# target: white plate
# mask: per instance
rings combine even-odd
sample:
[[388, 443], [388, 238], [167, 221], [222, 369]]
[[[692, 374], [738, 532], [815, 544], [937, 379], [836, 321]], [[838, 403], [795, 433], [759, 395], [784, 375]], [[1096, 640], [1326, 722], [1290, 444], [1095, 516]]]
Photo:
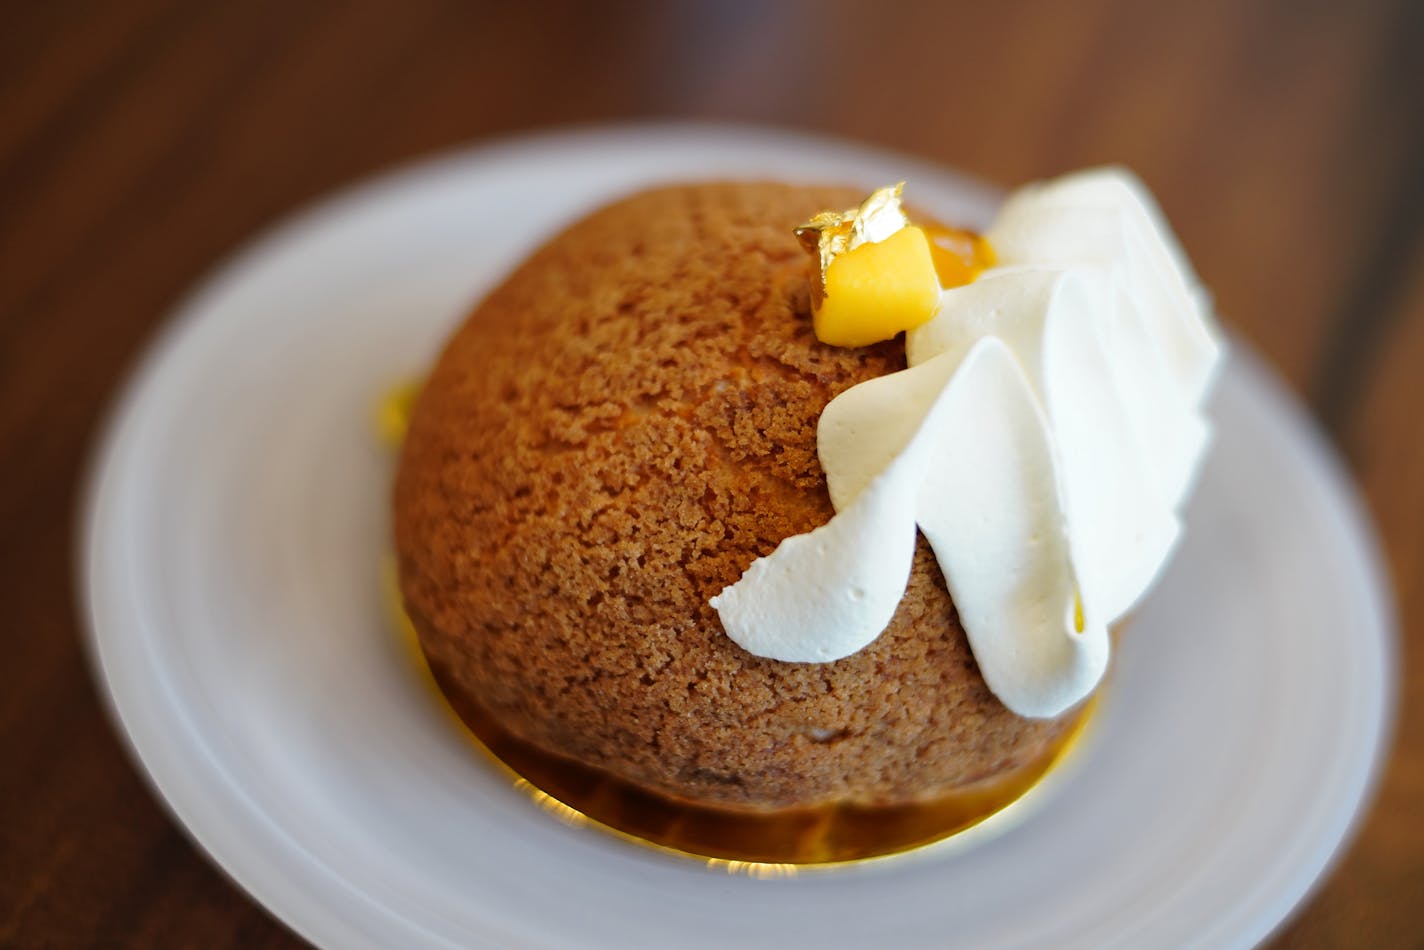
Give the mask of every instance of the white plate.
[[1248, 943], [1265, 935], [1299, 901], [1345, 839], [1371, 785], [1393, 705], [1392, 612], [1368, 529], [1338, 464], [1278, 383], [1238, 346], [1213, 403], [1219, 433], [1174, 564], [1133, 622], [1096, 725], [1072, 768], [1035, 813], [979, 848], [772, 881], [732, 875], [558, 822], [513, 789], [466, 745], [419, 684], [383, 622], [378, 565], [386, 543], [388, 461], [370, 437], [369, 409], [386, 385], [421, 370], [470, 303], [551, 230], [610, 196], [656, 180], [729, 176], [881, 183], [908, 177], [914, 201], [953, 220], [983, 222], [994, 193], [945, 171], [883, 152], [763, 130], [668, 126], [554, 134], [456, 153], [377, 179], [297, 217], [238, 256], [183, 306], [125, 394], [97, 460], [89, 490], [83, 578], [94, 654], [122, 729], [157, 789], [189, 832], [239, 884], [305, 937], [325, 945], [672, 946], [1129, 946]]

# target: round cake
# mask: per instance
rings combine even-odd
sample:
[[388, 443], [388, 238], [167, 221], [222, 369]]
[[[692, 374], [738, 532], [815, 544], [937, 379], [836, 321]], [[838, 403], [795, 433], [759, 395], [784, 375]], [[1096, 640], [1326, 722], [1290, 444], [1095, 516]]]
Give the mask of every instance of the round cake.
[[414, 407], [395, 483], [395, 536], [402, 596], [424, 654], [452, 702], [478, 711], [527, 745], [674, 800], [747, 812], [831, 805], [891, 807], [924, 802], [1016, 772], [1061, 742], [1077, 712], [1049, 719], [1025, 719], [1006, 708], [985, 685], [934, 556], [920, 537], [905, 595], [885, 632], [860, 652], [828, 663], [788, 663], [752, 655], [727, 637], [710, 600], [786, 538], [813, 530], [835, 515], [817, 455], [817, 419], [830, 400], [858, 383], [905, 368], [904, 347], [894, 342], [847, 349], [818, 343], [811, 321], [811, 263], [792, 230], [821, 209], [852, 206], [864, 195], [857, 190], [762, 183], [672, 186], [638, 194], [595, 212], [544, 245], [479, 305], [446, 346]]

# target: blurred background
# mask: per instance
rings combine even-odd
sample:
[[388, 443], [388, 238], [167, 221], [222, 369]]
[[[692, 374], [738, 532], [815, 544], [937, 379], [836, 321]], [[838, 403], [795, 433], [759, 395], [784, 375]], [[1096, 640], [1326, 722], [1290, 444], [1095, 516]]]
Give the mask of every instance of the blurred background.
[[1424, 936], [1424, 708], [1424, 461], [1424, 4], [1407, 0], [1233, 2], [935, 3], [695, 0], [661, 2], [525, 3], [129, 0], [123, 3], [0, 3], [0, 586], [7, 685], [0, 692], [0, 945], [293, 946], [294, 939], [208, 865], [151, 797], [107, 723], [84, 664], [71, 575], [79, 472], [105, 407], [137, 355], [181, 294], [233, 249], [300, 204], [370, 173], [437, 149], [547, 126], [681, 117], [763, 123], [849, 137], [927, 157], [1005, 186], [1105, 161], [1131, 165], [1157, 194], [1228, 322], [1277, 367], [1345, 455], [1378, 522], [1394, 575], [1405, 643], [1401, 714], [1392, 757], [1372, 811], [1333, 874], [1273, 941], [1280, 946], [1419, 946]]

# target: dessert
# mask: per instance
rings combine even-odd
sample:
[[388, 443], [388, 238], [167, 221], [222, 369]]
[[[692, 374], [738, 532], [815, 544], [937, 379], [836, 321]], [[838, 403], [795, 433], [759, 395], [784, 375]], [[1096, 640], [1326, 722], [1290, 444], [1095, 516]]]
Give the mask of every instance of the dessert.
[[1219, 350], [1193, 276], [1141, 192], [1118, 173], [1096, 173], [1015, 196], [985, 240], [900, 211], [898, 189], [865, 196], [849, 189], [746, 183], [674, 186], [637, 194], [596, 212], [544, 245], [479, 306], [442, 353], [412, 411], [393, 496], [401, 597], [433, 674], [457, 711], [502, 759], [568, 804], [638, 833], [704, 853], [761, 860], [833, 860], [897, 849], [954, 831], [1015, 799], [1062, 751], [1107, 663], [1108, 632], [1155, 575], [1176, 537], [1176, 514], [1206, 437], [1198, 409]]

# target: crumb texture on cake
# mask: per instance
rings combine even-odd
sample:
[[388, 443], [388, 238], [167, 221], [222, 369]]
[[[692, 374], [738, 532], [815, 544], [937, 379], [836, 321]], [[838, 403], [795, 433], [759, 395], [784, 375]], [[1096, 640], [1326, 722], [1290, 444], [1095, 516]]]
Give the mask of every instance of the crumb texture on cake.
[[430, 663], [513, 733], [536, 745], [669, 795], [740, 807], [786, 807], [841, 801], [884, 804], [918, 800], [998, 774], [1033, 758], [1068, 722], [1019, 719], [995, 700], [980, 676], [934, 558], [921, 538], [906, 595], [888, 629], [864, 651], [830, 664], [787, 664], [752, 656], [726, 637], [708, 600], [786, 537], [812, 530], [833, 516], [816, 453], [816, 423], [826, 403], [849, 386], [905, 366], [899, 342], [852, 350], [822, 346], [812, 333], [808, 284], [810, 262], [791, 230], [819, 209], [853, 207], [862, 196], [853, 190], [757, 183], [672, 186], [638, 194], [598, 211], [544, 245], [481, 304], [447, 345], [415, 407], [395, 486], [395, 532], [403, 597]]

